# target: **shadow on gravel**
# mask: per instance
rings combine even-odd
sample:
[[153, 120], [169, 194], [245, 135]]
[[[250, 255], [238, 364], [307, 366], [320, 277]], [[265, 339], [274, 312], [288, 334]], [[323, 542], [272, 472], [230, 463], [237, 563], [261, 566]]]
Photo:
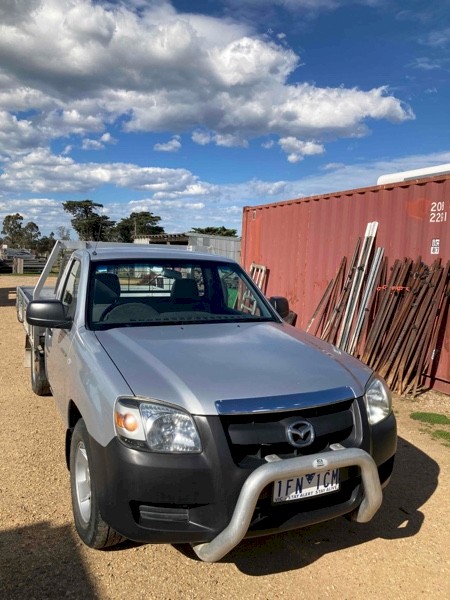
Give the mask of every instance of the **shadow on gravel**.
[[16, 288], [1, 287], [0, 290], [0, 307], [15, 306], [16, 302]]
[[72, 536], [72, 531], [69, 526], [53, 527], [44, 522], [36, 525], [0, 532], [0, 598], [7, 600], [23, 600], [28, 598], [41, 599], [95, 599], [99, 597], [87, 572]]
[[[384, 491], [384, 500], [382, 506], [371, 522], [363, 525], [341, 518], [294, 531], [271, 536], [244, 540], [222, 559], [222, 563], [234, 563], [242, 573], [252, 576], [260, 576], [299, 569], [319, 560], [323, 555], [359, 545], [378, 538], [389, 540], [412, 537], [418, 533], [424, 521], [424, 515], [419, 509], [434, 493], [438, 485], [439, 465], [423, 452], [403, 439], [399, 437], [395, 468], [390, 484]], [[176, 548], [191, 558], [198, 560], [190, 547]]]

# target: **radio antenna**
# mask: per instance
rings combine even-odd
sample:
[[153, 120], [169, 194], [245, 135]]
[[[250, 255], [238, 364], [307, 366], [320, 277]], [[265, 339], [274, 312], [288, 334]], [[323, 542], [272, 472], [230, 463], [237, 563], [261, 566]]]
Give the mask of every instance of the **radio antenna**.
[[[93, 249], [93, 255], [97, 255], [97, 247], [100, 241], [103, 223], [103, 221], [101, 218], [99, 230], [98, 231], [97, 240], [93, 240], [95, 241], [94, 251]], [[104, 209], [103, 205], [100, 212], [103, 213]], [[104, 216], [102, 215], [104, 214], [100, 214], [100, 217]]]

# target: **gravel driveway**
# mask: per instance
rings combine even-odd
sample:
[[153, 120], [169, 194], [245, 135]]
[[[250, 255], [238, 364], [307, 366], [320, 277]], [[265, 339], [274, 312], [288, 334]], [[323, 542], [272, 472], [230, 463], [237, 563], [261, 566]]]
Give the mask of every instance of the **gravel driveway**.
[[1, 399], [0, 420], [0, 594], [1, 600], [54, 598], [143, 599], [315, 599], [430, 598], [434, 600], [450, 598], [450, 448], [432, 437], [420, 423], [409, 418], [412, 411], [431, 410], [450, 415], [450, 398], [433, 394], [415, 402], [396, 397], [395, 406], [399, 428], [399, 447], [393, 479], [385, 492], [384, 504], [372, 522], [361, 526], [343, 519], [276, 536], [244, 541], [219, 563], [207, 564], [195, 560], [188, 547], [164, 545], [154, 546], [129, 543], [108, 551], [92, 551], [78, 540], [72, 522], [68, 474], [64, 457], [64, 432], [51, 398], [36, 397], [30, 390], [30, 370], [23, 367], [24, 332], [15, 315], [15, 286], [35, 282], [34, 278], [0, 276]]

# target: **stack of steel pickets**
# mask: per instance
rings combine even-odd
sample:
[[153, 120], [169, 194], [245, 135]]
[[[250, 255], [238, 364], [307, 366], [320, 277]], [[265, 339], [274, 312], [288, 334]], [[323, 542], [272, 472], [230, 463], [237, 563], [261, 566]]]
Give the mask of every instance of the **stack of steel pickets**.
[[371, 295], [370, 295], [365, 309], [365, 313], [360, 334], [352, 351], [352, 354], [356, 356], [361, 357], [362, 350], [365, 346], [368, 333], [372, 331], [372, 326], [379, 309], [380, 303], [380, 296], [374, 291], [381, 289], [387, 277], [388, 259], [384, 257], [378, 270], [373, 288], [371, 285]]
[[381, 374], [393, 390], [401, 394], [410, 393], [414, 396], [420, 391], [425, 373], [432, 378], [443, 342], [450, 304], [450, 260], [444, 267], [438, 259], [430, 267], [423, 263], [420, 257], [415, 261], [411, 259], [396, 260], [388, 271], [388, 258], [383, 256], [383, 248], [372, 250], [376, 228], [369, 224], [364, 241], [359, 240], [347, 274], [345, 274], [346, 259], [342, 259], [336, 278], [331, 281], [308, 326], [318, 336], [353, 354]]
[[[345, 268], [347, 260], [345, 256], [341, 262], [336, 278], [332, 279], [329, 283], [312, 317], [307, 326], [306, 331], [310, 331], [313, 325], [315, 329], [313, 333], [316, 335], [320, 327], [323, 327], [323, 323], [327, 323], [329, 321], [331, 312], [334, 308], [336, 303], [338, 293], [339, 293], [342, 287], [345, 274]], [[320, 319], [316, 321], [317, 317], [320, 312], [321, 314]]]
[[355, 314], [365, 279], [369, 262], [371, 258], [371, 253], [376, 233], [378, 226], [378, 222], [368, 223], [366, 230], [364, 240], [360, 252], [355, 272], [352, 278], [352, 283], [348, 302], [344, 312], [341, 328], [337, 338], [337, 346], [344, 350], [349, 349], [350, 343], [350, 338]]
[[[329, 318], [323, 322], [323, 327], [319, 333], [317, 329], [315, 334], [332, 343], [335, 343], [337, 333], [341, 320], [344, 308], [349, 296], [352, 279], [356, 265], [358, 253], [361, 243], [361, 238], [358, 238], [358, 240], [352, 260], [350, 264], [347, 277], [342, 280], [345, 282], [338, 296], [338, 300], [331, 313]], [[342, 262], [346, 261], [345, 257]], [[322, 319], [318, 321], [321, 323]], [[308, 325], [307, 332], [309, 329]]]
[[[409, 367], [407, 360], [403, 366], [400, 384], [401, 393], [411, 393], [414, 397], [418, 392], [424, 367], [426, 361], [431, 359], [431, 354], [436, 355], [438, 341], [442, 346], [444, 330], [446, 323], [445, 318], [448, 313], [448, 309], [450, 290], [449, 274], [450, 270], [450, 260], [445, 267], [441, 267], [440, 263], [430, 284], [430, 291], [423, 309], [419, 313], [415, 323], [417, 334], [412, 341], [407, 357], [411, 357]], [[407, 368], [406, 376], [402, 375]]]
[[374, 287], [378, 280], [378, 276], [380, 271], [384, 250], [383, 248], [376, 248], [374, 259], [370, 267], [364, 289], [361, 286], [362, 297], [353, 332], [350, 340], [345, 349], [350, 353], [354, 353], [357, 342], [361, 334], [364, 321], [366, 314], [369, 309], [369, 304], [373, 294]]

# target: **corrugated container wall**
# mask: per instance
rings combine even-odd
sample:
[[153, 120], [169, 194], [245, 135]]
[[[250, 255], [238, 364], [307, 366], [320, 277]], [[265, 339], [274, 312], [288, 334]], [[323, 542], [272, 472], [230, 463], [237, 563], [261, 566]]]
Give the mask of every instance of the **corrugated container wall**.
[[[266, 295], [282, 295], [287, 297], [292, 309], [298, 314], [297, 327], [305, 328], [324, 292], [329, 281], [335, 276], [342, 257], [352, 258], [358, 237], [363, 237], [368, 222], [379, 222], [376, 245], [384, 248], [390, 267], [396, 259], [421, 257], [427, 265], [439, 257], [443, 262], [450, 259], [450, 176], [440, 176], [412, 181], [340, 192], [277, 203], [244, 208], [242, 235], [242, 265], [248, 270], [252, 262], [265, 265], [269, 270]], [[448, 322], [434, 387], [450, 394], [450, 327]]]

